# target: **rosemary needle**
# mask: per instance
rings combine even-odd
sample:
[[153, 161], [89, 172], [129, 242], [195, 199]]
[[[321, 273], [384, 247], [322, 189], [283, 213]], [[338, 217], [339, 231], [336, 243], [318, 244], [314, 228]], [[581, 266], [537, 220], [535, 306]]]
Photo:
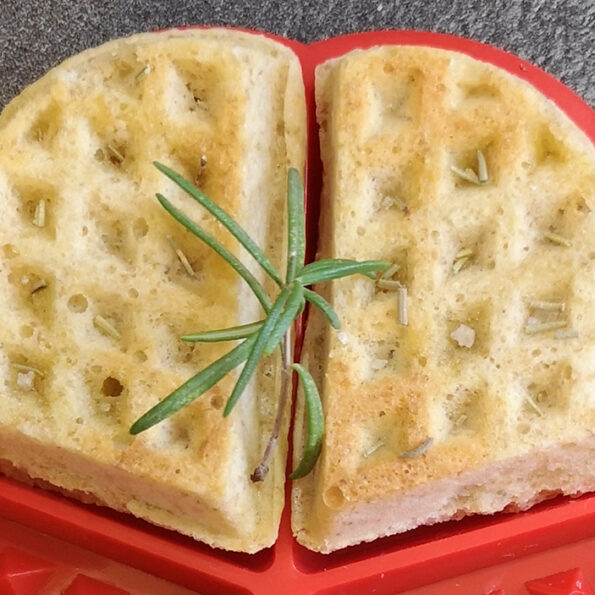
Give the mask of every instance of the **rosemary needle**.
[[217, 218], [220, 223], [225, 226], [258, 263], [275, 281], [279, 286], [283, 285], [281, 277], [267, 257], [241, 226], [234, 221], [231, 216], [204, 194], [179, 174], [159, 162], [154, 162], [155, 167], [168, 177]]
[[401, 458], [415, 458], [420, 456], [428, 450], [432, 445], [434, 441], [433, 437], [428, 437], [427, 439], [415, 448], [400, 453], [399, 456]]
[[191, 378], [136, 421], [129, 430], [131, 434], [137, 434], [155, 425], [195, 400], [213, 386], [229, 372], [245, 361], [254, 343], [254, 337], [250, 337], [224, 356]]
[[231, 341], [249, 337], [262, 327], [263, 321], [259, 321], [253, 323], [222, 329], [194, 333], [181, 336], [180, 339], [187, 342], [206, 342], [204, 343], [216, 342]]
[[317, 389], [314, 381], [311, 375], [299, 364], [293, 364], [292, 368], [297, 372], [304, 389], [308, 429], [306, 442], [302, 457], [298, 465], [290, 476], [290, 479], [297, 479], [305, 476], [311, 471], [319, 456], [322, 446], [322, 441], [324, 429], [324, 420], [322, 407]]
[[318, 308], [324, 314], [328, 321], [335, 329], [339, 329], [341, 325], [340, 320], [337, 314], [330, 304], [321, 296], [312, 290], [306, 288], [304, 291], [304, 296], [306, 300]]

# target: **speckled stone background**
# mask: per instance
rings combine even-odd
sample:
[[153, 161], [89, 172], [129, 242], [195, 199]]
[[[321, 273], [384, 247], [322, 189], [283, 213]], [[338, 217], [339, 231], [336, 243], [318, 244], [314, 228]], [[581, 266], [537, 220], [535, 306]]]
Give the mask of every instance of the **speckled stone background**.
[[26, 85], [68, 56], [112, 38], [139, 32], [187, 24], [205, 24], [228, 25], [264, 30], [306, 42], [350, 32], [388, 28], [439, 31], [473, 38], [510, 51], [536, 64], [563, 81], [591, 105], [595, 107], [595, 0], [375, 0], [371, 1], [339, 0], [271, 0], [251, 1], [209, 0], [0, 0], [0, 108]]

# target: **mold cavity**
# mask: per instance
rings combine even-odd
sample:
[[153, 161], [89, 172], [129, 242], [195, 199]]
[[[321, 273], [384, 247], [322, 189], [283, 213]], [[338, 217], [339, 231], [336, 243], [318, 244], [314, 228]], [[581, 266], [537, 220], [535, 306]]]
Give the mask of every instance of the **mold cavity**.
[[21, 203], [19, 211], [24, 222], [32, 227], [35, 233], [42, 234], [51, 239], [55, 239], [55, 213], [59, 202], [58, 195], [54, 187], [43, 181], [30, 178], [32, 179], [24, 179], [15, 184], [19, 198]]
[[28, 135], [32, 140], [47, 146], [53, 140], [56, 135], [62, 128], [63, 113], [59, 103], [52, 103], [42, 111], [33, 124], [30, 129]]
[[[401, 248], [387, 255], [389, 261], [398, 267], [397, 271], [387, 280], [390, 282], [397, 281], [406, 286], [410, 286], [414, 276], [412, 275], [408, 265], [408, 248]], [[382, 287], [382, 283], [375, 283], [376, 292], [388, 292], [394, 295], [395, 291], [393, 288], [388, 289]]]
[[112, 214], [108, 208], [104, 208], [105, 213], [91, 213], [95, 219], [101, 240], [108, 251], [119, 258], [127, 264], [131, 264], [134, 254], [134, 243], [131, 237], [130, 231], [123, 222], [126, 221], [126, 217], [116, 213]]
[[583, 225], [587, 224], [590, 220], [591, 208], [582, 194], [577, 192], [565, 197], [558, 205], [557, 209], [547, 211], [540, 217], [536, 217], [537, 224], [541, 227], [569, 239], [581, 233]]
[[483, 418], [480, 411], [485, 394], [485, 391], [479, 387], [475, 387], [471, 388], [463, 386], [457, 386], [454, 391], [447, 394], [442, 401], [443, 414], [446, 421], [446, 434], [460, 434], [475, 429], [477, 425]]
[[524, 410], [532, 411], [540, 416], [544, 415], [548, 410], [563, 410], [567, 408], [570, 393], [569, 389], [572, 379], [573, 371], [571, 365], [566, 361], [562, 361], [552, 365], [542, 362], [542, 367], [544, 371], [527, 385], [526, 390], [527, 397], [524, 402]]
[[5, 244], [2, 249], [3, 249], [3, 253], [6, 259], [11, 259], [19, 255], [20, 254], [18, 250], [14, 245], [10, 244]]
[[70, 311], [76, 313], [81, 313], [85, 312], [88, 306], [88, 302], [86, 297], [82, 294], [73, 294], [69, 299], [67, 304]]
[[375, 197], [375, 211], [384, 216], [395, 213], [401, 216], [407, 215], [422, 204], [422, 181], [425, 174], [424, 159], [418, 155], [414, 155], [400, 170], [392, 173], [387, 178], [386, 174], [381, 173], [371, 176], [372, 192]]
[[121, 395], [124, 388], [117, 378], [116, 378], [110, 376], [105, 378], [102, 384], [101, 391], [104, 396], [116, 397]]
[[135, 238], [139, 239], [145, 237], [148, 231], [148, 226], [146, 220], [143, 218], [137, 218], [133, 224], [133, 231]]
[[22, 325], [20, 329], [20, 334], [22, 338], [28, 338], [32, 336], [34, 331], [33, 327], [29, 325]]
[[122, 143], [118, 143], [113, 141], [106, 144], [104, 151], [105, 156], [113, 166], [120, 167], [126, 158], [126, 146]]
[[44, 396], [47, 379], [47, 371], [51, 368], [39, 357], [33, 357], [27, 356], [21, 353], [9, 358], [12, 377], [10, 383], [14, 389], [22, 393], [31, 393], [40, 396]]
[[8, 276], [9, 283], [14, 287], [20, 298], [21, 303], [30, 309], [38, 318], [44, 324], [49, 325], [53, 322], [54, 306], [54, 276], [47, 271], [29, 266], [17, 266], [12, 269]]
[[569, 154], [568, 150], [562, 141], [556, 138], [547, 124], [542, 124], [533, 132], [533, 149], [536, 165], [540, 166], [550, 163], [563, 162], [567, 160]]
[[470, 141], [470, 145], [463, 151], [456, 151], [451, 153], [450, 162], [450, 167], [467, 173], [474, 181], [472, 181], [461, 174], [457, 173], [451, 169], [450, 174], [455, 188], [462, 189], [478, 188], [482, 186], [479, 182], [480, 168], [478, 150], [482, 153], [486, 162], [488, 179], [486, 184], [492, 184], [497, 177], [497, 172], [494, 164], [498, 162], [495, 140], [491, 137], [485, 137], [474, 142]]
[[470, 82], [463, 81], [457, 84], [463, 95], [463, 100], [491, 100], [498, 99], [502, 96], [499, 90], [488, 82], [483, 81], [478, 83], [477, 81]]
[[376, 74], [375, 83], [371, 85], [369, 90], [374, 116], [375, 133], [383, 133], [387, 127], [410, 122], [418, 118], [421, 101], [422, 86], [424, 77], [421, 71], [417, 69], [413, 69], [408, 72], [394, 71], [388, 71], [384, 70]]
[[474, 267], [478, 267], [490, 270], [495, 269], [495, 261], [493, 256], [494, 250], [494, 232], [488, 228], [480, 227], [473, 229], [466, 229], [458, 231], [453, 237], [453, 241], [450, 247], [450, 275], [456, 276], [463, 273], [467, 270]]

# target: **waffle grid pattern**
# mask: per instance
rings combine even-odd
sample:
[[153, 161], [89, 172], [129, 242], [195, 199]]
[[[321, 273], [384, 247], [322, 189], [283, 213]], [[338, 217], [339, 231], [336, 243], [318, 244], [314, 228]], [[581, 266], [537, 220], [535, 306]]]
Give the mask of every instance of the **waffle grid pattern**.
[[[595, 410], [593, 399], [594, 374], [587, 361], [592, 357], [595, 328], [591, 309], [595, 241], [593, 167], [585, 142], [570, 136], [550, 105], [537, 104], [534, 92], [490, 67], [444, 54], [438, 58], [417, 50], [387, 48], [360, 53], [339, 62], [326, 81], [328, 112], [322, 112], [323, 147], [333, 154], [327, 163], [327, 192], [333, 192], [333, 235], [327, 251], [336, 257], [386, 259], [400, 266], [393, 278], [408, 288], [408, 327], [398, 324], [397, 295], [363, 278], [335, 281], [330, 297], [343, 323], [341, 332], [329, 336], [325, 394], [328, 425], [323, 468], [318, 479], [329, 487], [322, 497], [328, 507], [337, 508], [423, 482], [557, 443], [576, 441], [593, 429]], [[487, 160], [490, 181], [484, 185], [472, 184], [451, 171], [451, 166], [477, 170], [477, 149]], [[527, 325], [562, 319], [578, 336], [556, 341], [555, 331], [527, 334]], [[473, 346], [461, 347], [451, 335], [461, 324], [474, 330]], [[430, 437], [434, 442], [423, 457], [398, 458]], [[563, 303], [564, 312], [543, 311], [530, 306], [535, 300]], [[463, 268], [453, 271], [458, 252], [468, 249], [473, 253]], [[571, 248], [545, 239], [549, 231], [571, 239]]]

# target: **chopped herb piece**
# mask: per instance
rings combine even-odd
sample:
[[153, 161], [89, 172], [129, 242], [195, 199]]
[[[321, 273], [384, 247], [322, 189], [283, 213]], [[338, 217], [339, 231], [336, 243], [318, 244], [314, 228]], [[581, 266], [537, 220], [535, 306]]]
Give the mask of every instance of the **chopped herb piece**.
[[473, 255], [473, 250], [469, 248], [462, 248], [455, 256], [455, 260], [466, 257], [469, 257]]
[[40, 377], [44, 377], [46, 375], [40, 370], [32, 366], [22, 364], [14, 363], [13, 362], [12, 367], [15, 369], [20, 371], [31, 372], [40, 376]]
[[396, 264], [392, 264], [390, 267], [385, 270], [381, 276], [381, 279], [389, 279], [399, 270], [400, 266]]
[[379, 440], [366, 450], [363, 454], [363, 458], [366, 459], [382, 447], [385, 445], [384, 441], [380, 440]]
[[188, 274], [193, 277], [196, 277], [196, 274], [186, 256], [183, 252], [177, 245], [173, 238], [171, 236], [167, 236], [167, 239], [178, 258], [181, 263]]
[[450, 167], [451, 171], [457, 175], [461, 178], [471, 183], [478, 185], [481, 183], [476, 173], [470, 168], [462, 169], [452, 165]]
[[539, 323], [527, 324], [525, 327], [525, 334], [535, 334], [563, 328], [567, 325], [567, 320], [558, 320], [552, 321]]
[[536, 310], [551, 311], [557, 311], [564, 312], [566, 307], [565, 302], [556, 302], [537, 300], [531, 300], [529, 303], [529, 308]]
[[525, 398], [526, 400], [533, 409], [537, 412], [539, 416], [543, 416], [543, 412], [534, 400], [530, 395], [526, 395]]
[[544, 237], [552, 243], [567, 247], [572, 247], [572, 242], [568, 239], [556, 233], [552, 232], [545, 232]]
[[381, 208], [388, 209], [395, 206], [402, 212], [406, 213], [410, 210], [407, 205], [404, 201], [397, 197], [385, 196], [381, 202]]
[[563, 329], [565, 330], [560, 330], [555, 333], [554, 335], [554, 339], [559, 340], [578, 338], [579, 334], [577, 330], [573, 329]]
[[380, 279], [377, 283], [378, 287], [382, 289], [392, 290], [396, 291], [401, 287], [401, 283], [399, 281], [388, 279]]
[[103, 317], [97, 314], [93, 320], [96, 327], [103, 331], [107, 334], [116, 339], [120, 339], [121, 337], [120, 333]]
[[478, 174], [479, 182], [483, 184], [487, 183], [489, 178], [486, 160], [481, 150], [477, 150]]
[[399, 454], [399, 458], [415, 458], [420, 456], [426, 452], [432, 445], [434, 441], [433, 437], [428, 437], [425, 441], [415, 448], [410, 450], [405, 451]]
[[106, 147], [108, 151], [114, 159], [116, 162], [120, 163], [124, 161], [124, 157], [117, 148], [113, 146], [114, 145], [108, 143]]
[[404, 285], [400, 285], [397, 290], [398, 323], [406, 327], [408, 324], [407, 297], [407, 289]]
[[453, 266], [453, 273], [456, 274], [461, 270], [470, 259], [470, 256], [465, 256], [463, 257], [458, 259], [454, 261]]
[[45, 226], [46, 220], [46, 202], [44, 199], [40, 199], [36, 205], [34, 213], [33, 221], [34, 225], [41, 228]]
[[31, 291], [31, 295], [35, 294], [40, 291], [44, 289], [48, 286], [46, 282], [42, 280], [39, 280], [34, 286]]
[[142, 78], [151, 72], [151, 66], [150, 64], [146, 64], [135, 76], [135, 80], [138, 80]]

